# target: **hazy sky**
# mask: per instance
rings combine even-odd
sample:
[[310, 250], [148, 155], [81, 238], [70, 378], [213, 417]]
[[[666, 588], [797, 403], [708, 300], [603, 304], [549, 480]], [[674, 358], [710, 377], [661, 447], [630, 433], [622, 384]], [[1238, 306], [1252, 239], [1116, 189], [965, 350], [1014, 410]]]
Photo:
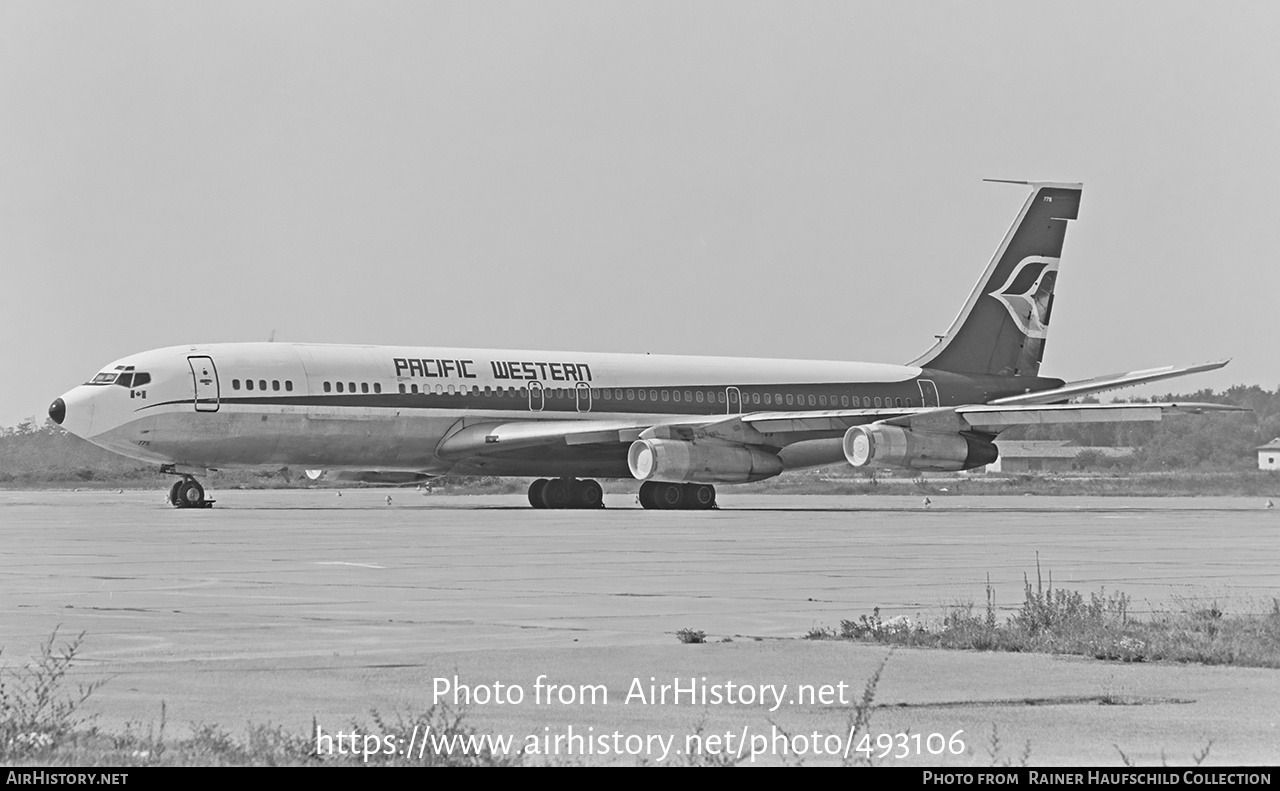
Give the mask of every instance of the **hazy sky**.
[[120, 355], [185, 342], [280, 340], [759, 356], [908, 362], [945, 331], [1025, 199], [1024, 187], [981, 183], [983, 177], [1085, 182], [1080, 219], [1069, 228], [1043, 374], [1068, 378], [1235, 356], [1226, 370], [1169, 384], [1178, 391], [1243, 383], [1280, 386], [1280, 220], [1280, 3], [1072, 2], [476, 2], [14, 2], [0, 0], [0, 424], [13, 425]]

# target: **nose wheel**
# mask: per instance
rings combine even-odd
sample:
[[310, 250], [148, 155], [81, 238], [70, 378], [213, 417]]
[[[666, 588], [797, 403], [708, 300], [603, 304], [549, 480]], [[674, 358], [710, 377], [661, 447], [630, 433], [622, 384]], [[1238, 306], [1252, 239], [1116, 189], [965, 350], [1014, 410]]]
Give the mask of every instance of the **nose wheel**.
[[174, 483], [169, 491], [169, 501], [175, 508], [211, 508], [215, 501], [210, 499], [206, 499], [204, 490], [200, 483], [193, 477], [189, 475], [183, 475], [181, 480]]

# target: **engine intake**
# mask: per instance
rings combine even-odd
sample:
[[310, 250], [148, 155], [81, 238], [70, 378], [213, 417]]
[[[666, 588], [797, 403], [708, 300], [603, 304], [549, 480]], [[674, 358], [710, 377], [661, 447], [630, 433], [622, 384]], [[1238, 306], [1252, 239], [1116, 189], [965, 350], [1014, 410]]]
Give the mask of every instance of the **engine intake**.
[[641, 439], [633, 442], [628, 451], [628, 463], [631, 473], [636, 479], [696, 483], [738, 483], [756, 481], [776, 476], [782, 472], [783, 463], [777, 455], [754, 447], [741, 445], [700, 443], [679, 440], [657, 439]]
[[847, 460], [855, 467], [884, 466], [930, 471], [955, 471], [971, 469], [993, 463], [998, 457], [998, 450], [993, 442], [956, 433], [922, 432], [885, 424], [873, 424], [869, 426], [856, 426], [849, 429], [843, 438], [843, 449]]

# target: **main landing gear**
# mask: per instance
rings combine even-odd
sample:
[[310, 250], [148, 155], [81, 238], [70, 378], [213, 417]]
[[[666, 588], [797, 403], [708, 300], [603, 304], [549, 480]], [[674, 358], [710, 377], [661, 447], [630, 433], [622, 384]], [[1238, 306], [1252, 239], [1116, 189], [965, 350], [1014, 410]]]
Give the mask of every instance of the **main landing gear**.
[[602, 486], [594, 480], [577, 480], [568, 478], [538, 479], [530, 485], [528, 493], [529, 502], [534, 508], [563, 509], [598, 509], [604, 507]]
[[175, 508], [211, 508], [215, 501], [205, 498], [205, 492], [202, 486], [193, 476], [168, 469], [162, 469], [162, 473], [181, 475], [181, 479], [173, 484], [169, 493], [169, 501]]
[[716, 508], [716, 494], [713, 486], [704, 484], [648, 481], [642, 483], [639, 492], [639, 501], [645, 509], [668, 509], [701, 510]]

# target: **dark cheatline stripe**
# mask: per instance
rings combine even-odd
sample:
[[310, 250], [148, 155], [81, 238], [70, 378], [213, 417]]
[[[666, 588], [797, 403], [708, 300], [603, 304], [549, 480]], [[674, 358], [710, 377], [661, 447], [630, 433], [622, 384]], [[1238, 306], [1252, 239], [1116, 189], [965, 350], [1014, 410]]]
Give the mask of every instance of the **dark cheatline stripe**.
[[[318, 407], [383, 408], [408, 410], [431, 409], [479, 411], [526, 411], [536, 415], [539, 410], [531, 410], [527, 388], [524, 395], [492, 394], [380, 393], [304, 394], [261, 396], [238, 395], [219, 398], [219, 404]], [[902, 406], [921, 406], [921, 396], [915, 379], [900, 383], [851, 385], [834, 383], [795, 385], [736, 385], [742, 396], [742, 411], [812, 411], [851, 408], [876, 408], [866, 400], [880, 397], [884, 408], [893, 408], [895, 399], [902, 399]], [[678, 388], [664, 387], [609, 387], [609, 391], [659, 393], [658, 400], [591, 398], [590, 414], [685, 414], [702, 416], [726, 414], [731, 405], [719, 401], [718, 396], [727, 391], [724, 386], [690, 385]], [[543, 412], [578, 412], [574, 388], [566, 388], [567, 398], [549, 395], [555, 388], [546, 388], [543, 397]], [[192, 399], [151, 403], [135, 411], [176, 404], [192, 404]], [[683, 396], [703, 392], [705, 401], [687, 400]], [[855, 396], [860, 400], [857, 407], [840, 398]], [[708, 392], [717, 398], [713, 403], [705, 399]], [[763, 395], [770, 394], [771, 403], [765, 405]], [[790, 405], [784, 400], [788, 394], [794, 397]], [[670, 398], [678, 390], [681, 401]], [[669, 395], [667, 401], [660, 398], [663, 391]], [[819, 403], [819, 396], [826, 396], [826, 403]]]

